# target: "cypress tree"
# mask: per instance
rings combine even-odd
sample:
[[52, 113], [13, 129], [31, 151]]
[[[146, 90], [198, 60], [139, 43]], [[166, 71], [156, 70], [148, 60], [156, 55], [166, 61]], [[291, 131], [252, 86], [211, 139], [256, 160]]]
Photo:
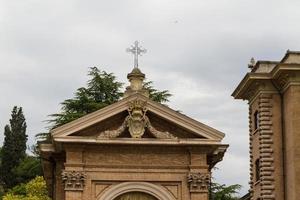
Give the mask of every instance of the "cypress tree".
[[26, 155], [26, 144], [27, 140], [26, 129], [26, 124], [24, 115], [21, 106], [19, 109], [16, 105], [12, 111], [10, 122], [10, 124], [5, 126], [4, 133], [5, 138], [4, 139], [4, 143], [2, 149], [2, 155], [1, 170], [0, 176], [5, 188], [7, 189], [12, 187], [17, 184], [16, 178], [13, 171], [20, 163], [24, 159]]

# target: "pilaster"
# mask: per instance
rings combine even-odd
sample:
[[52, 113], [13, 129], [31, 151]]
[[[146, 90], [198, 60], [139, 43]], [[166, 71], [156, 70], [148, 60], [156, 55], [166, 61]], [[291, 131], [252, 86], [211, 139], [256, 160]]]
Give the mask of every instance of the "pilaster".
[[287, 200], [295, 200], [299, 198], [300, 194], [300, 153], [299, 155], [300, 149], [300, 106], [300, 85], [292, 85], [284, 92], [284, 128], [285, 154], [286, 156], [285, 161], [286, 189]]
[[83, 156], [84, 145], [72, 145], [74, 146], [65, 145], [66, 157], [65, 169], [62, 171], [61, 176], [62, 183], [64, 188], [65, 196], [65, 200], [83, 200], [83, 192], [85, 188], [86, 182], [86, 174], [83, 168], [83, 160], [84, 154]]
[[190, 171], [187, 176], [187, 181], [190, 193], [191, 199], [192, 200], [208, 200], [209, 198], [209, 189], [211, 181], [211, 174], [209, 170], [209, 166], [207, 164], [207, 157], [205, 153], [204, 152], [209, 150], [207, 149], [195, 149], [191, 148], [189, 149], [190, 153]]

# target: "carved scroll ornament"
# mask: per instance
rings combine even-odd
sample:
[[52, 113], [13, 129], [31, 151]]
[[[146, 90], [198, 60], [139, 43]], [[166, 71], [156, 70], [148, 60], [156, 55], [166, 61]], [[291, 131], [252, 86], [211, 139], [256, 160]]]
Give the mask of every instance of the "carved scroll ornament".
[[168, 132], [163, 132], [156, 129], [152, 126], [149, 119], [146, 115], [147, 109], [146, 104], [147, 106], [147, 102], [140, 100], [134, 100], [136, 101], [129, 102], [128, 111], [128, 115], [125, 119], [121, 126], [119, 127], [115, 130], [107, 130], [103, 132], [100, 133], [98, 137], [101, 138], [115, 138], [119, 136], [124, 132], [127, 127], [132, 138], [141, 138], [145, 132], [145, 128], [147, 128], [152, 135], [157, 138], [166, 139], [172, 139], [177, 138]]
[[84, 186], [84, 183], [86, 179], [86, 176], [84, 172], [80, 171], [63, 171], [61, 177], [62, 175], [62, 181], [64, 185], [64, 189], [67, 190], [72, 190], [74, 191], [79, 190], [79, 191], [83, 190]]
[[187, 179], [189, 186], [190, 192], [207, 192], [210, 184], [210, 178], [211, 180], [210, 174], [206, 173], [189, 173], [187, 177]]

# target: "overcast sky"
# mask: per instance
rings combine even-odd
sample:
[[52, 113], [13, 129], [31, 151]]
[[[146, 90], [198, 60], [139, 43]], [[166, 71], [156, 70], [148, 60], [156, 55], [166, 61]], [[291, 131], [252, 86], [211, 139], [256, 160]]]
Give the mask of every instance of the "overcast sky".
[[73, 96], [74, 90], [86, 84], [88, 67], [97, 66], [101, 69], [115, 73], [119, 80], [127, 84], [126, 76], [133, 66], [133, 57], [124, 51], [137, 39], [149, 51], [140, 60], [140, 68], [158, 89], [168, 89], [173, 95], [169, 104], [173, 108], [227, 134], [223, 143], [229, 143], [230, 147], [214, 175], [219, 183], [233, 184], [238, 183], [243, 185], [242, 194], [248, 190], [248, 147], [247, 102], [235, 100], [230, 95], [248, 70], [247, 65], [251, 57], [264, 60], [280, 60], [287, 49], [300, 51], [300, 1], [256, 0], [151, 0], [87, 1], [79, 0], [30, 0], [22, 1], [0, 0], [0, 89], [1, 93], [0, 104], [0, 142], [3, 143], [3, 130], [9, 119], [13, 105], [23, 106], [28, 126], [29, 144], [34, 144], [34, 135], [45, 130], [47, 115], [58, 112], [60, 108], [59, 103]]

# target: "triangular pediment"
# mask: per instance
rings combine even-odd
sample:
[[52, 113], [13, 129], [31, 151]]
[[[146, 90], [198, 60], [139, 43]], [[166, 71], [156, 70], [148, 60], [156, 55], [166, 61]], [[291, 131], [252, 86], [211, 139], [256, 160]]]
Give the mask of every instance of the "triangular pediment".
[[[97, 111], [59, 127], [51, 131], [54, 140], [65, 138], [85, 138], [101, 140], [116, 138], [129, 138], [133, 137], [132, 132], [135, 132], [135, 125], [130, 121], [131, 117], [134, 120], [135, 114], [139, 115], [139, 112], [135, 113], [132, 113], [132, 106], [134, 102], [138, 104], [137, 107], [141, 109], [141, 114], [143, 111], [145, 129], [140, 139], [146, 138], [173, 139], [173, 140], [180, 139], [206, 139], [220, 142], [224, 136], [224, 133], [218, 131], [204, 124], [186, 116], [164, 105], [157, 103], [142, 95], [138, 94], [134, 94], [100, 110]], [[143, 106], [139, 105], [139, 102], [142, 102]], [[139, 128], [139, 124], [137, 124], [137, 128]]]

